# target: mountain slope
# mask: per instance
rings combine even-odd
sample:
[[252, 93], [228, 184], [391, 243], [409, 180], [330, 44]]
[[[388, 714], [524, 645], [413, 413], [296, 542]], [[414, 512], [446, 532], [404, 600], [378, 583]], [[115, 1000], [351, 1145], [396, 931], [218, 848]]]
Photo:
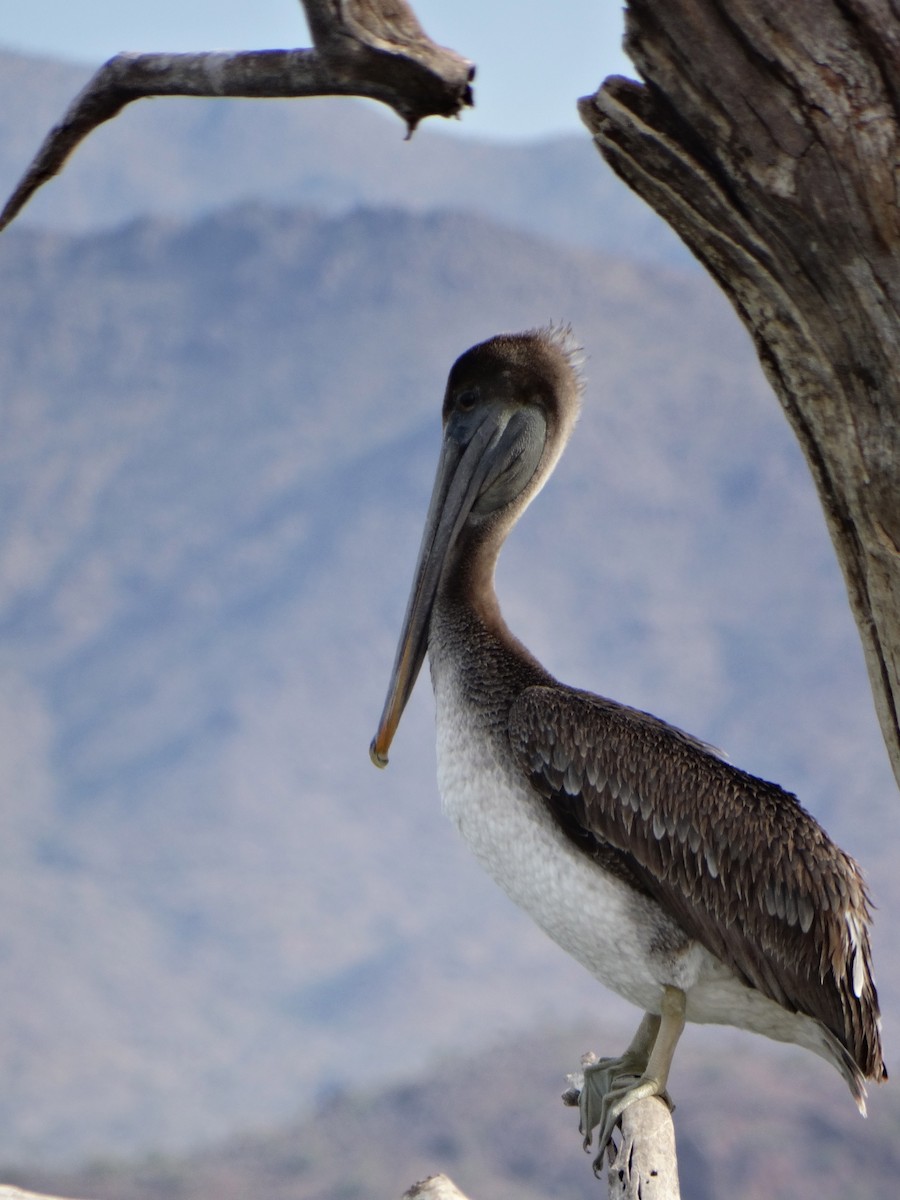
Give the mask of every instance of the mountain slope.
[[0, 1156], [21, 1163], [154, 1147], [177, 1148], [291, 1114], [337, 1083], [371, 1084], [547, 1017], [605, 1025], [620, 1008], [508, 905], [465, 855], [437, 811], [428, 687], [421, 684], [384, 775], [367, 762], [433, 472], [443, 380], [456, 353], [491, 332], [570, 318], [587, 349], [588, 399], [570, 453], [505, 552], [498, 586], [511, 625], [560, 677], [652, 710], [726, 748], [737, 763], [790, 785], [871, 870], [880, 911], [877, 944], [889, 1035], [896, 1009], [896, 887], [886, 829], [895, 807], [852, 623], [807, 473], [742, 334], [706, 280], [560, 247], [470, 216], [364, 210], [328, 217], [252, 205], [189, 223], [152, 219], [84, 237], [13, 230], [0, 247], [0, 635], [0, 717], [3, 723], [0, 966]]
[[[154, 1157], [133, 1162], [110, 1160], [64, 1176], [32, 1170], [18, 1176], [23, 1184], [61, 1195], [89, 1196], [102, 1200], [229, 1200], [264, 1193], [268, 1200], [350, 1200], [400, 1196], [414, 1181], [441, 1170], [477, 1200], [534, 1200], [597, 1195], [598, 1186], [577, 1132], [577, 1113], [559, 1103], [566, 1076], [595, 1037], [589, 1030], [562, 1034], [531, 1033], [473, 1056], [441, 1060], [427, 1073], [372, 1092], [334, 1092], [309, 1117], [269, 1131], [257, 1131], [206, 1147], [184, 1158]], [[800, 1052], [766, 1046], [760, 1055], [744, 1054], [747, 1038], [703, 1030], [702, 1037], [688, 1031], [677, 1051], [673, 1089], [681, 1192], [695, 1200], [750, 1200], [763, 1194], [815, 1200], [822, 1196], [863, 1195], [873, 1200], [895, 1197], [898, 1156], [895, 1132], [900, 1114], [897, 1092], [879, 1088], [870, 1121], [861, 1122], [848, 1096], [819, 1088], [825, 1066]]]

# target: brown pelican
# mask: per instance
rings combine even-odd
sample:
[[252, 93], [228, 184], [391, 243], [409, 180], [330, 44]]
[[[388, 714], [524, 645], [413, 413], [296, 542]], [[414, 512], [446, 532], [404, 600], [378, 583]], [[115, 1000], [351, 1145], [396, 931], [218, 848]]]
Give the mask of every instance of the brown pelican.
[[644, 1096], [664, 1094], [673, 1053], [685, 1021], [728, 1024], [809, 1048], [839, 1069], [864, 1114], [866, 1080], [886, 1079], [870, 954], [868, 897], [858, 868], [790, 794], [727, 763], [704, 743], [648, 714], [557, 682], [506, 628], [493, 588], [494, 566], [505, 537], [550, 475], [568, 439], [579, 411], [581, 386], [570, 334], [553, 328], [492, 338], [461, 355], [450, 372], [443, 404], [443, 445], [414, 579], [384, 709], [370, 755], [381, 767], [427, 652], [436, 700], [438, 777], [443, 806], [484, 867], [554, 940], [606, 985], [646, 1013], [627, 1052], [589, 1067], [579, 1103], [586, 1147], [596, 1126], [601, 1155], [625, 1106]]

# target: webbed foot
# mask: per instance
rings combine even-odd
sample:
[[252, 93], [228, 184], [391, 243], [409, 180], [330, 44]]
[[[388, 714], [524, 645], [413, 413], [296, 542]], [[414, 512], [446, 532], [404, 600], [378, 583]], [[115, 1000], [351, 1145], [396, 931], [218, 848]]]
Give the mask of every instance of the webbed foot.
[[621, 1056], [597, 1059], [587, 1056], [583, 1062], [583, 1071], [579, 1081], [578, 1103], [580, 1116], [579, 1130], [584, 1137], [584, 1149], [590, 1147], [593, 1130], [604, 1121], [605, 1109], [608, 1105], [608, 1097], [613, 1094], [618, 1095], [623, 1089], [625, 1080], [638, 1081], [646, 1070], [649, 1053], [635, 1048], [633, 1043]]
[[606, 1092], [601, 1101], [595, 1120], [593, 1109], [587, 1119], [594, 1120], [594, 1126], [584, 1125], [587, 1130], [584, 1141], [586, 1151], [590, 1146], [593, 1127], [597, 1129], [597, 1154], [592, 1164], [595, 1175], [599, 1175], [604, 1165], [604, 1155], [623, 1112], [632, 1104], [649, 1097], [660, 1096], [672, 1111], [674, 1106], [665, 1088], [665, 1081], [645, 1075], [631, 1076], [620, 1074], [611, 1089]]
[[627, 1051], [619, 1057], [598, 1059], [588, 1056], [583, 1061], [583, 1076], [572, 1077], [573, 1087], [564, 1098], [570, 1103], [578, 1102], [580, 1119], [579, 1124], [585, 1150], [590, 1147], [594, 1130], [597, 1129], [597, 1155], [593, 1163], [594, 1172], [598, 1175], [603, 1166], [604, 1153], [622, 1113], [629, 1105], [648, 1097], [659, 1096], [673, 1109], [666, 1087], [673, 1053], [684, 1026], [685, 996], [678, 988], [664, 987], [660, 1016], [646, 1013]]

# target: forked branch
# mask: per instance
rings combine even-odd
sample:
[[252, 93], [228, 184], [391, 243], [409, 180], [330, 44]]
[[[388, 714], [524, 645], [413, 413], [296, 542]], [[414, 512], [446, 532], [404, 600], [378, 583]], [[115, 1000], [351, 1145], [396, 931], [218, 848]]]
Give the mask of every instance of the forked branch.
[[52, 128], [0, 215], [0, 231], [9, 224], [40, 186], [60, 171], [70, 154], [87, 135], [136, 99], [157, 96], [288, 98], [349, 94], [374, 99], [392, 107], [407, 124], [408, 137], [425, 116], [456, 116], [472, 101], [473, 64], [452, 50], [437, 45], [426, 35], [406, 0], [302, 0], [315, 47], [306, 49], [170, 54], [118, 54], [101, 67], [75, 99], [58, 124]]

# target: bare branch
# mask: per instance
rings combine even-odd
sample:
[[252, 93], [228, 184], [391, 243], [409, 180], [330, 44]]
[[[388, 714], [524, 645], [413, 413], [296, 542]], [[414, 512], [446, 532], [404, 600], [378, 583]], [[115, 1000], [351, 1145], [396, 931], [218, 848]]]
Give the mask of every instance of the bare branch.
[[315, 48], [224, 53], [170, 54], [118, 54], [100, 68], [72, 103], [60, 122], [50, 132], [0, 215], [0, 231], [8, 225], [40, 186], [60, 171], [73, 149], [91, 132], [136, 99], [157, 96], [285, 98], [350, 94], [375, 99], [393, 108], [406, 121], [409, 136], [427, 115], [456, 116], [472, 101], [473, 65], [455, 52], [437, 45], [426, 36], [406, 0], [303, 0]]
[[626, 45], [647, 85], [615, 77], [579, 106], [583, 118], [612, 167], [671, 224], [721, 285], [754, 339], [761, 363], [802, 446], [818, 489], [862, 640], [879, 719], [898, 782], [900, 778], [900, 343], [900, 228], [896, 168], [900, 155], [900, 39], [894, 5], [878, 0], [630, 0]]
[[660, 1097], [649, 1097], [626, 1108], [621, 1118], [621, 1139], [616, 1153], [608, 1168], [607, 1179], [609, 1200], [679, 1200], [680, 1192], [674, 1130], [671, 1114], [667, 1105]]

